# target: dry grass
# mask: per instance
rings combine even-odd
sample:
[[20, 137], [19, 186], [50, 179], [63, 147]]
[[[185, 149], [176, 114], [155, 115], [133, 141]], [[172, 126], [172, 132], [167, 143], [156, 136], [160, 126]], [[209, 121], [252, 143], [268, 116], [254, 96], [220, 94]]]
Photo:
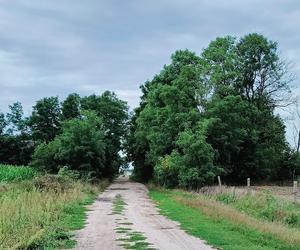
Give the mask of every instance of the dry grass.
[[43, 238], [49, 231], [52, 226], [60, 222], [65, 205], [70, 203], [83, 201], [86, 197], [87, 192], [98, 192], [100, 188], [78, 182], [72, 182], [68, 189], [59, 191], [48, 189], [38, 189], [31, 180], [26, 182], [10, 184], [6, 186], [6, 191], [1, 193], [0, 194], [0, 249], [24, 249]]
[[240, 225], [244, 225], [250, 228], [254, 229], [263, 233], [269, 234], [282, 241], [292, 245], [300, 246], [300, 231], [296, 229], [288, 228], [281, 224], [276, 223], [272, 222], [268, 222], [256, 219], [227, 205], [221, 203], [208, 198], [202, 195], [192, 195], [189, 193], [185, 193], [188, 195], [180, 195], [176, 196], [176, 200], [181, 203], [187, 206], [199, 209], [203, 213], [208, 216], [217, 219], [227, 219], [233, 223]]

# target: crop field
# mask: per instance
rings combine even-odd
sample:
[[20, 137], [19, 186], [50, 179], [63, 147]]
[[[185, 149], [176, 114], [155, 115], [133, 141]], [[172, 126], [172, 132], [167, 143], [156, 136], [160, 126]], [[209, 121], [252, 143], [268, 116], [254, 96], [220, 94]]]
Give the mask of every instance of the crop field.
[[37, 174], [35, 170], [29, 167], [21, 166], [6, 165], [0, 164], [0, 182], [5, 182], [18, 181], [30, 179], [34, 177]]

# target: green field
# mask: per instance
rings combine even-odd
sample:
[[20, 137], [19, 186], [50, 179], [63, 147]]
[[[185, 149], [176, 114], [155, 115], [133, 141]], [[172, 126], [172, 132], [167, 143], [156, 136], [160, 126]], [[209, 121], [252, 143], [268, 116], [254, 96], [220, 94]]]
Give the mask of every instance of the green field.
[[[290, 228], [287, 224], [277, 222], [275, 223], [258, 216], [253, 216], [249, 213], [243, 212], [235, 207], [216, 200], [212, 197], [207, 197], [202, 195], [190, 193], [182, 191], [173, 191], [153, 188], [150, 192], [150, 196], [157, 204], [163, 214], [171, 219], [179, 222], [184, 230], [193, 235], [207, 241], [211, 245], [227, 250], [243, 250], [241, 249], [269, 250], [273, 249], [292, 250], [300, 249], [300, 230], [295, 228]], [[261, 209], [257, 206], [257, 210]]]
[[33, 178], [36, 174], [37, 174], [35, 170], [29, 167], [21, 166], [6, 165], [0, 164], [0, 182], [4, 182], [19, 181]]

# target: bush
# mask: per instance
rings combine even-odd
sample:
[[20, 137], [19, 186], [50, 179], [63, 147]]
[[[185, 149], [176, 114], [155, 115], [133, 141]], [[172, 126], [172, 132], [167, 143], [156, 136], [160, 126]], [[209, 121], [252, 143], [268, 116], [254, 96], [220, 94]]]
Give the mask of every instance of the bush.
[[156, 182], [160, 185], [169, 188], [178, 186], [178, 177], [180, 165], [180, 158], [177, 152], [174, 152], [170, 155], [168, 155], [160, 159], [158, 163], [154, 168], [154, 177]]
[[55, 174], [58, 172], [58, 162], [59, 162], [56, 155], [60, 147], [60, 142], [59, 140], [55, 140], [48, 143], [49, 144], [43, 143], [42, 143], [36, 147], [32, 158], [32, 162], [30, 164], [32, 167], [40, 171], [42, 171]]
[[217, 195], [216, 198], [217, 201], [220, 201], [226, 204], [230, 204], [236, 202], [237, 198], [235, 194], [231, 193], [221, 193]]
[[71, 180], [68, 177], [57, 175], [46, 174], [46, 175], [41, 176], [34, 179], [33, 183], [34, 183], [35, 188], [41, 191], [51, 191], [51, 190], [57, 193], [59, 192], [63, 192], [71, 188], [73, 184]]
[[74, 180], [76, 180], [80, 179], [80, 172], [75, 170], [71, 170], [68, 166], [64, 166], [59, 168], [58, 175], [64, 177]]
[[[35, 150], [31, 164], [35, 168], [44, 171], [48, 173], [57, 174], [61, 165], [68, 165], [68, 169], [61, 170], [61, 174], [72, 175], [72, 178], [77, 178], [78, 173], [85, 175], [90, 172], [94, 172], [97, 177], [106, 177], [110, 178], [112, 176], [105, 176], [105, 173], [111, 172], [106, 170], [105, 161], [105, 151], [107, 146], [104, 137], [104, 132], [101, 120], [92, 112], [86, 112], [82, 118], [74, 119], [65, 122], [62, 129], [62, 134], [58, 135], [55, 139], [47, 144], [45, 143], [40, 144]], [[69, 169], [76, 172], [68, 172]]]

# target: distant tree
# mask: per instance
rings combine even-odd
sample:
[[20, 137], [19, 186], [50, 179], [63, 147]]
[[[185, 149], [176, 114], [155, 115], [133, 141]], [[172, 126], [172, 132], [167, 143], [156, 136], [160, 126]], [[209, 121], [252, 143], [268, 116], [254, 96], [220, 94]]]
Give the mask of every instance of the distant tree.
[[237, 54], [239, 59], [238, 68], [241, 77], [236, 85], [237, 88], [241, 95], [245, 97], [248, 101], [253, 102], [258, 106], [267, 105], [273, 107], [290, 104], [288, 99], [290, 91], [289, 83], [293, 80], [293, 76], [288, 72], [288, 68], [286, 64], [283, 60], [280, 60], [277, 49], [277, 43], [269, 40], [261, 34], [253, 33], [242, 37], [236, 46]]
[[16, 102], [11, 105], [9, 105], [10, 113], [7, 113], [6, 118], [7, 116], [7, 120], [9, 127], [9, 129], [8, 130], [10, 134], [14, 134], [18, 132], [23, 134], [24, 132], [25, 134], [26, 126], [26, 122], [23, 116], [24, 116], [23, 108], [21, 103], [20, 102]]
[[7, 135], [0, 135], [0, 163], [19, 165], [27, 165], [31, 160], [31, 156], [33, 152], [34, 148], [32, 144], [21, 135], [18, 135], [14, 136], [6, 134]]
[[108, 167], [104, 170], [109, 172], [104, 175], [110, 176], [114, 174], [119, 168], [123, 163], [122, 158], [121, 160], [120, 152], [123, 148], [122, 143], [124, 141], [124, 137], [127, 131], [128, 113], [128, 108], [127, 103], [117, 98], [117, 97], [113, 92], [105, 91], [101, 96], [92, 95], [82, 98], [81, 103], [83, 110], [90, 110], [96, 113], [98, 117], [102, 120], [105, 131], [105, 139], [107, 147], [105, 153], [105, 165]]
[[34, 167], [48, 172], [57, 173], [59, 166], [67, 165], [73, 170], [77, 170], [83, 173], [93, 173], [98, 177], [103, 177], [112, 178], [112, 175], [108, 176], [106, 175], [108, 166], [105, 165], [105, 151], [106, 145], [104, 135], [105, 131], [101, 119], [91, 112], [85, 112], [81, 118], [70, 119], [63, 124], [62, 133], [59, 135], [52, 141], [47, 144], [45, 143], [40, 144], [36, 149], [34, 153], [31, 165]]
[[240, 72], [238, 69], [238, 56], [236, 52], [236, 39], [230, 36], [220, 37], [210, 43], [207, 48], [204, 49], [201, 55], [202, 76], [203, 82], [209, 89], [209, 94], [217, 95], [221, 98], [228, 95], [233, 95], [237, 94], [235, 87], [237, 81], [240, 77]]
[[51, 97], [47, 98], [44, 98], [38, 101], [34, 107], [33, 105], [33, 110], [31, 116], [29, 117], [28, 124], [30, 127], [34, 140], [41, 142], [48, 142], [54, 139], [57, 134], [59, 133], [61, 124], [60, 125], [60, 120], [61, 112], [60, 105], [57, 97]]
[[68, 96], [62, 104], [62, 119], [65, 120], [76, 118], [79, 118], [80, 116], [80, 97], [78, 94], [74, 93], [73, 93], [69, 95]]
[[5, 129], [6, 125], [7, 127], [7, 122], [5, 118], [5, 115], [2, 113], [0, 113], [0, 135], [2, 135], [4, 133]]

